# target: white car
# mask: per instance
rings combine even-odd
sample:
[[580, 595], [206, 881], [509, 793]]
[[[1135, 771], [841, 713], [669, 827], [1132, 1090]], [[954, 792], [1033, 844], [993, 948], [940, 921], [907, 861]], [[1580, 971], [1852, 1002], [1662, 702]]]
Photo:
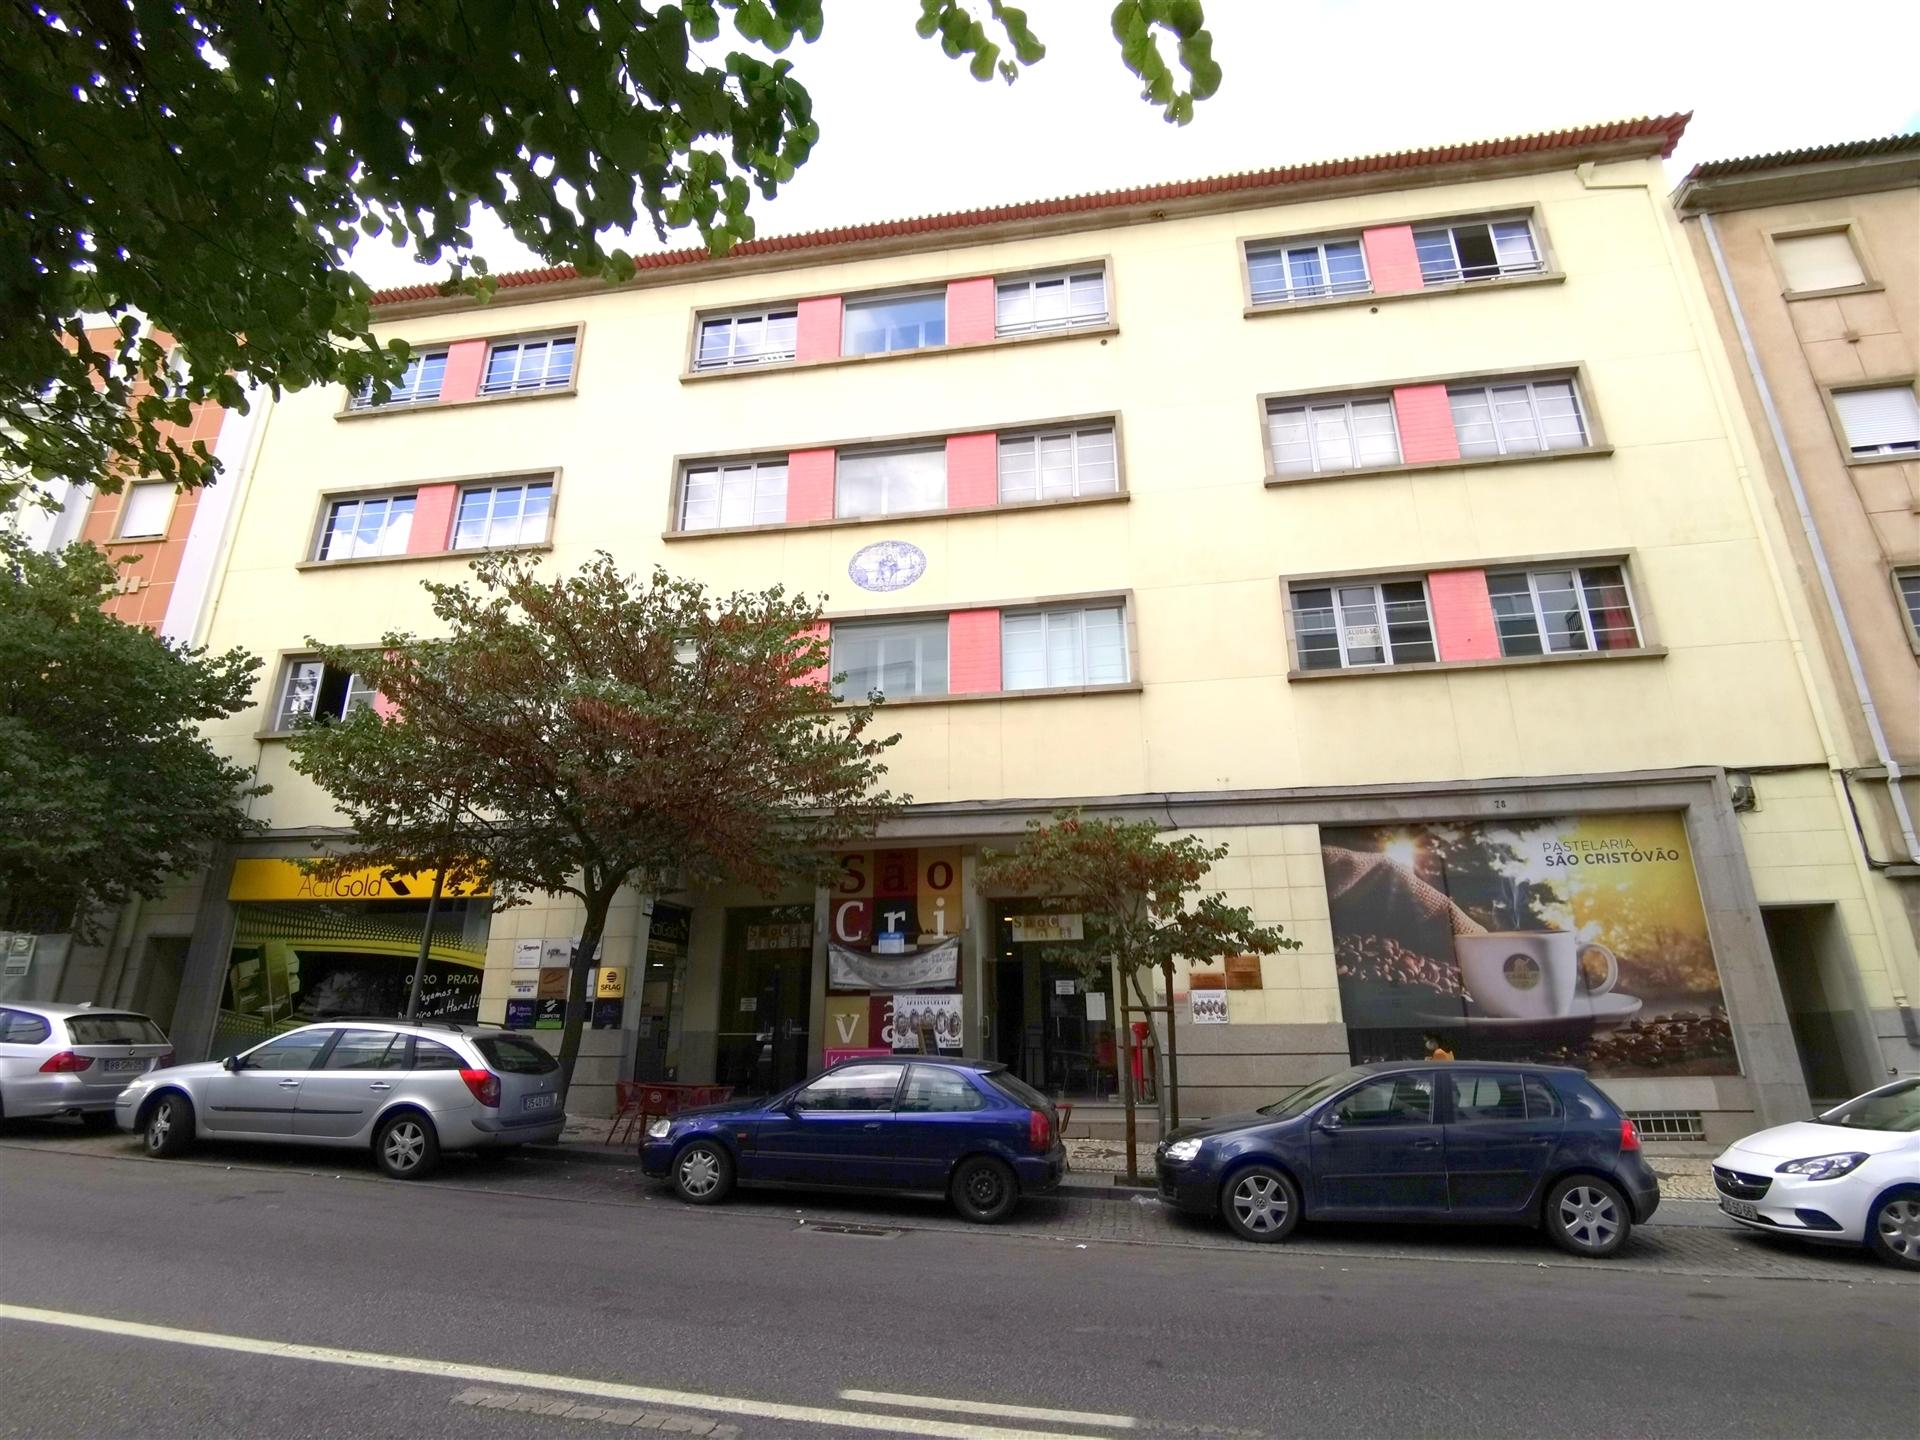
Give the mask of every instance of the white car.
[[1741, 1139], [1714, 1160], [1713, 1175], [1723, 1212], [1749, 1228], [1823, 1242], [1865, 1246], [1890, 1263], [1920, 1269], [1920, 1078], [1908, 1077], [1872, 1090], [1810, 1120], [1775, 1127]]

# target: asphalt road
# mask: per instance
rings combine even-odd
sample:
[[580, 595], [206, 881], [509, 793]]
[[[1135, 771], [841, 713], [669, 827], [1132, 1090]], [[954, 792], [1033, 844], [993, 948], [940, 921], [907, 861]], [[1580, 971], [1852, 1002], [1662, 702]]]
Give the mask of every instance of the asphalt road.
[[183, 1163], [140, 1160], [112, 1141], [70, 1145], [29, 1134], [0, 1142], [0, 1436], [533, 1436], [593, 1440], [630, 1428], [748, 1437], [848, 1435], [1299, 1436], [1910, 1436], [1920, 1409], [1920, 1284], [1850, 1256], [1788, 1257], [1751, 1275], [1699, 1248], [1740, 1246], [1750, 1237], [1667, 1227], [1629, 1264], [1562, 1264], [1526, 1237], [1443, 1237], [1345, 1230], [1279, 1248], [1232, 1245], [1208, 1225], [1126, 1226], [1132, 1205], [1082, 1201], [1088, 1220], [1044, 1213], [1011, 1231], [962, 1228], [929, 1206], [784, 1197], [695, 1211], [643, 1191], [627, 1172], [508, 1159], [449, 1164], [444, 1183], [386, 1183], [356, 1158], [223, 1149]]

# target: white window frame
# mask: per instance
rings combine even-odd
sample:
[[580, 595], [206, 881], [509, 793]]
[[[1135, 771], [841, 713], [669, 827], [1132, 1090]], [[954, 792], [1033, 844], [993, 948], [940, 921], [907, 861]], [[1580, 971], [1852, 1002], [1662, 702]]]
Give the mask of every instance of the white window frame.
[[[995, 334], [1002, 337], [1105, 325], [1109, 323], [1111, 310], [1104, 266], [1070, 268], [995, 280]], [[1057, 318], [1040, 316], [1039, 287], [1062, 285], [1066, 308]], [[1015, 295], [1025, 293], [1029, 318], [1022, 321], [1002, 322], [1002, 295]], [[1075, 309], [1076, 289], [1081, 283], [1097, 282], [1099, 289], [1099, 309], [1081, 312]]]
[[[450, 350], [446, 346], [422, 351], [411, 357], [401, 378], [391, 386], [388, 400], [377, 402], [373, 399], [372, 380], [365, 381], [349, 398], [350, 410], [386, 409], [438, 403], [444, 390], [445, 373]], [[438, 377], [431, 391], [420, 390], [418, 378], [411, 389], [402, 385], [408, 375], [424, 376], [427, 365], [436, 360], [440, 361]]]
[[[321, 657], [310, 654], [285, 656], [274, 695], [274, 706], [268, 733], [280, 734], [291, 733], [300, 719], [315, 717], [328, 666]], [[339, 713], [326, 716], [323, 722], [345, 718], [359, 709], [373, 707], [378, 692], [361, 680], [357, 672], [349, 672]], [[305, 707], [296, 714], [292, 713], [291, 697], [295, 682], [303, 670], [318, 666], [318, 674], [311, 698]]]
[[[836, 519], [859, 519], [874, 516], [933, 513], [949, 508], [949, 477], [947, 471], [947, 458], [944, 445], [905, 445], [871, 449], [852, 450], [837, 453], [835, 461], [834, 512]], [[891, 480], [883, 480], [880, 493], [880, 509], [853, 513], [843, 507], [842, 467], [850, 461], [877, 459], [906, 454], [926, 454], [939, 456], [941, 488], [938, 503], [932, 506], [915, 504], [896, 508], [891, 499]]]
[[1920, 651], [1920, 567], [1903, 566], [1894, 568], [1892, 575], [1896, 599], [1900, 606], [1910, 642]]
[[[945, 347], [949, 342], [949, 322], [946, 310], [946, 290], [942, 288], [848, 298], [842, 303], [841, 350], [843, 355], [851, 357], [874, 355], [913, 353], [920, 350]], [[855, 312], [866, 313], [884, 306], [937, 299], [941, 313], [941, 338], [936, 341], [921, 340], [918, 344], [870, 350], [854, 351], [850, 343], [850, 319]], [[922, 334], [929, 322], [921, 321]]]
[[[1592, 423], [1580, 385], [1573, 375], [1504, 378], [1447, 385], [1449, 411], [1462, 457], [1468, 459], [1490, 455], [1546, 455], [1591, 449], [1594, 443]], [[1565, 387], [1570, 396], [1580, 436], [1578, 444], [1549, 445], [1539, 402], [1539, 389], [1549, 387]], [[1494, 391], [1524, 388], [1536, 444], [1530, 448], [1509, 448], [1509, 438], [1503, 431]], [[1454, 405], [1455, 396], [1476, 395], [1486, 407], [1493, 433], [1494, 449], [1468, 449], [1461, 435], [1461, 426]]]
[[[928, 688], [924, 672], [928, 667], [920, 640], [916, 635], [914, 647], [915, 687], [910, 691], [892, 693], [880, 691], [889, 700], [944, 697], [951, 693], [951, 640], [948, 617], [944, 615], [910, 615], [893, 618], [837, 622], [830, 627], [830, 674], [839, 675], [847, 668], [842, 662], [842, 647], [849, 633], [898, 632], [925, 631], [941, 630], [945, 653], [945, 670], [938, 678], [938, 688]], [[870, 692], [863, 692], [857, 696], [838, 698], [864, 704]]]
[[[1296, 668], [1305, 673], [1331, 673], [1335, 670], [1365, 670], [1399, 665], [1440, 663], [1438, 633], [1427, 577], [1423, 575], [1377, 579], [1311, 580], [1289, 583], [1289, 617], [1295, 651]], [[1386, 606], [1406, 601], [1386, 601], [1383, 588], [1390, 585], [1418, 585], [1427, 628], [1426, 648], [1434, 652], [1429, 659], [1405, 660], [1396, 657]], [[1328, 590], [1339, 663], [1338, 667], [1308, 666], [1308, 650], [1301, 639], [1299, 596], [1305, 591]], [[1348, 633], [1347, 610], [1340, 595], [1347, 590], [1370, 590], [1374, 625], [1378, 635], [1379, 660], [1352, 660]]]
[[[1423, 288], [1477, 284], [1491, 280], [1544, 273], [1547, 267], [1539, 230], [1530, 215], [1508, 215], [1483, 219], [1465, 219], [1412, 227], [1416, 249], [1416, 260], [1421, 269]], [[1459, 231], [1477, 227], [1486, 229], [1495, 255], [1495, 266], [1492, 273], [1468, 275], [1460, 254]], [[1418, 253], [1420, 236], [1442, 234], [1446, 235], [1451, 264], [1449, 273], [1430, 276]], [[1501, 258], [1497, 226], [1524, 225], [1532, 258], [1528, 261], [1510, 264]]]
[[[1050, 428], [999, 435], [996, 456], [996, 494], [1000, 504], [1044, 503], [1061, 499], [1120, 493], [1119, 459], [1116, 426], [1109, 422], [1078, 426]], [[1070, 486], [1067, 496], [1045, 494], [1043, 459], [1046, 442], [1064, 440], [1068, 443]], [[1028, 496], [1008, 496], [1008, 452], [1024, 450], [1031, 460], [1032, 495]], [[1084, 473], [1090, 461], [1085, 451], [1097, 449], [1096, 441], [1104, 441], [1109, 476], [1089, 480]]]
[[[703, 533], [715, 530], [751, 528], [785, 523], [789, 478], [789, 462], [786, 456], [690, 463], [683, 467], [675, 527], [680, 533]], [[694, 525], [688, 521], [696, 479], [711, 475], [714, 485], [714, 524]], [[742, 525], [725, 525], [727, 485], [730, 479], [743, 479], [750, 496], [748, 510], [753, 517]], [[759, 518], [762, 502], [773, 495], [776, 484], [780, 503], [777, 519], [765, 520]]]
[[[792, 363], [797, 357], [797, 305], [775, 306], [758, 309], [699, 316], [695, 328], [693, 368], [697, 371], [717, 370]], [[758, 323], [768, 333], [778, 321], [791, 321], [794, 343], [784, 348], [766, 348], [751, 351], [743, 350], [738, 342], [741, 325]], [[708, 326], [726, 325], [728, 342], [725, 356], [707, 359], [703, 342]]]
[[[449, 550], [477, 552], [545, 544], [551, 539], [553, 510], [557, 487], [552, 478], [531, 477], [490, 483], [463, 485], [456, 494]], [[548, 493], [543, 533], [536, 539], [521, 538], [496, 544], [492, 539], [499, 494], [511, 490], [529, 491], [544, 487]], [[459, 535], [462, 516], [469, 495], [486, 494], [488, 498], [485, 540], [480, 544], [461, 544]], [[523, 494], [520, 514], [514, 522], [517, 526], [525, 524], [525, 498]]]
[[[1398, 431], [1397, 413], [1391, 395], [1368, 394], [1348, 397], [1300, 400], [1272, 399], [1266, 404], [1266, 438], [1267, 460], [1270, 472], [1276, 475], [1332, 474], [1404, 464]], [[1386, 407], [1387, 433], [1392, 442], [1392, 458], [1385, 460], [1363, 460], [1361, 456], [1361, 438], [1355, 422], [1354, 409], [1355, 405], [1382, 405]], [[1305, 468], [1281, 469], [1276, 451], [1274, 423], [1279, 416], [1299, 412], [1305, 419], [1309, 465]], [[1351, 460], [1343, 464], [1331, 463], [1322, 457], [1317, 415], [1339, 412]]]
[[[1542, 564], [1521, 569], [1497, 568], [1486, 571], [1486, 582], [1517, 576], [1525, 576], [1540, 648], [1539, 655], [1606, 654], [1620, 653], [1618, 648], [1604, 649], [1598, 646], [1590, 599], [1584, 571], [1608, 567], [1619, 572], [1635, 643], [1629, 649], [1645, 648], [1645, 637], [1638, 612], [1633, 583], [1625, 562], [1618, 560], [1569, 561], [1562, 565]], [[1573, 590], [1582, 627], [1583, 647], [1556, 650], [1548, 641], [1552, 632], [1544, 606], [1538, 581], [1544, 573], [1570, 573], [1573, 579]], [[1495, 634], [1504, 658], [1529, 658], [1525, 656], [1508, 656], [1495, 613]]]
[[[310, 559], [317, 563], [338, 563], [348, 560], [406, 554], [411, 537], [412, 520], [417, 512], [418, 493], [415, 489], [375, 494], [349, 494], [326, 497], [319, 527]], [[329, 535], [335, 533], [334, 516], [345, 507], [360, 507], [383, 504], [387, 506], [386, 518], [381, 527], [382, 538], [392, 533], [392, 505], [401, 501], [411, 502], [414, 508], [408, 512], [407, 536], [398, 550], [382, 549], [363, 554], [342, 556], [327, 554]], [[357, 522], [352, 531], [357, 547]]]
[[[548, 335], [497, 340], [489, 342], [483, 363], [478, 393], [482, 395], [530, 394], [570, 387], [575, 381], [579, 349], [577, 332], [564, 332]], [[515, 351], [512, 376], [505, 384], [491, 380], [496, 356], [504, 355], [508, 350]], [[550, 374], [553, 350], [557, 344], [568, 347], [568, 361], [565, 375], [556, 379]], [[537, 349], [541, 352], [540, 378], [532, 381], [523, 377], [528, 354]]]
[[[1004, 610], [1001, 615], [1002, 687], [1003, 693], [1025, 693], [1038, 690], [1094, 688], [1130, 684], [1133, 672], [1128, 606], [1122, 599], [1074, 604]], [[1014, 686], [1008, 677], [1006, 662], [1006, 628], [1010, 622], [1029, 621], [1039, 619], [1041, 682], [1036, 685]], [[1085, 617], [1094, 612], [1117, 612], [1119, 622], [1121, 674], [1117, 680], [1092, 680]], [[1070, 617], [1074, 621], [1078, 634], [1078, 659], [1080, 680], [1062, 680], [1051, 673], [1053, 628]]]
[[[1364, 242], [1359, 235], [1342, 235], [1313, 240], [1264, 242], [1249, 245], [1246, 250], [1249, 300], [1255, 306], [1294, 304], [1314, 300], [1372, 293], [1373, 287]], [[1317, 286], [1299, 287], [1294, 286], [1289, 256], [1297, 252], [1311, 250], [1317, 253], [1321, 275], [1328, 278], [1332, 274], [1325, 251], [1329, 245], [1351, 245], [1357, 248], [1361, 264], [1360, 282], [1337, 282], [1325, 277]], [[1257, 288], [1253, 272], [1254, 262], [1276, 256], [1280, 259], [1283, 284], [1280, 290], [1263, 293]]]
[[[166, 481], [135, 481], [125, 486], [120, 509], [115, 519], [114, 539], [120, 541], [164, 539], [170, 527], [178, 496], [173, 486]], [[134, 514], [134, 498], [136, 493], [145, 494], [160, 490], [165, 495], [157, 529], [133, 531], [127, 527]]]
[[[1916, 397], [1913, 382], [1908, 381], [1878, 384], [1852, 385], [1830, 391], [1833, 411], [1841, 440], [1852, 463], [1885, 457], [1920, 458], [1920, 397]], [[1905, 417], [1910, 417], [1911, 430], [1895, 438], [1855, 444], [1845, 402], [1852, 396], [1902, 396], [1905, 401]]]

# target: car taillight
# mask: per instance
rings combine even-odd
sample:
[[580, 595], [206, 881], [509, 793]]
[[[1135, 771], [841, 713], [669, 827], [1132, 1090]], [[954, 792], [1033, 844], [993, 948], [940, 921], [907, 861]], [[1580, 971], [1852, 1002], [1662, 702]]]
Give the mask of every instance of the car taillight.
[[166, 1050], [155, 1061], [154, 1068], [158, 1069], [170, 1067], [175, 1064], [175, 1052], [171, 1050]]
[[484, 1069], [462, 1069], [459, 1074], [479, 1104], [497, 1108], [500, 1100], [501, 1089], [499, 1077], [492, 1072]]
[[1635, 1124], [1630, 1118], [1623, 1116], [1621, 1121], [1620, 1148], [1622, 1152], [1639, 1151], [1642, 1145]]
[[40, 1067], [41, 1073], [73, 1073], [87, 1070], [93, 1063], [93, 1057], [82, 1056], [70, 1050], [57, 1053], [48, 1058]]
[[1046, 1113], [1036, 1110], [1030, 1112], [1029, 1129], [1029, 1148], [1034, 1153], [1045, 1153], [1052, 1148], [1052, 1124]]

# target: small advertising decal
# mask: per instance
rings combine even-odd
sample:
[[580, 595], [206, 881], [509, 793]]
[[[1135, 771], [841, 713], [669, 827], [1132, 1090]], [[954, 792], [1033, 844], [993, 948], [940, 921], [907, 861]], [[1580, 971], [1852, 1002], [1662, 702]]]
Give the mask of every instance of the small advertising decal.
[[1229, 1023], [1229, 1011], [1228, 992], [1224, 989], [1195, 989], [1190, 991], [1191, 1018], [1194, 1023]]
[[25, 933], [9, 933], [4, 936], [4, 974], [9, 977], [25, 976], [30, 972], [32, 960], [37, 946], [37, 935]]
[[962, 1023], [962, 996], [957, 993], [915, 993], [892, 996], [893, 1015], [890, 1040], [893, 1052], [933, 1054], [945, 1051], [958, 1052], [963, 1046]]

